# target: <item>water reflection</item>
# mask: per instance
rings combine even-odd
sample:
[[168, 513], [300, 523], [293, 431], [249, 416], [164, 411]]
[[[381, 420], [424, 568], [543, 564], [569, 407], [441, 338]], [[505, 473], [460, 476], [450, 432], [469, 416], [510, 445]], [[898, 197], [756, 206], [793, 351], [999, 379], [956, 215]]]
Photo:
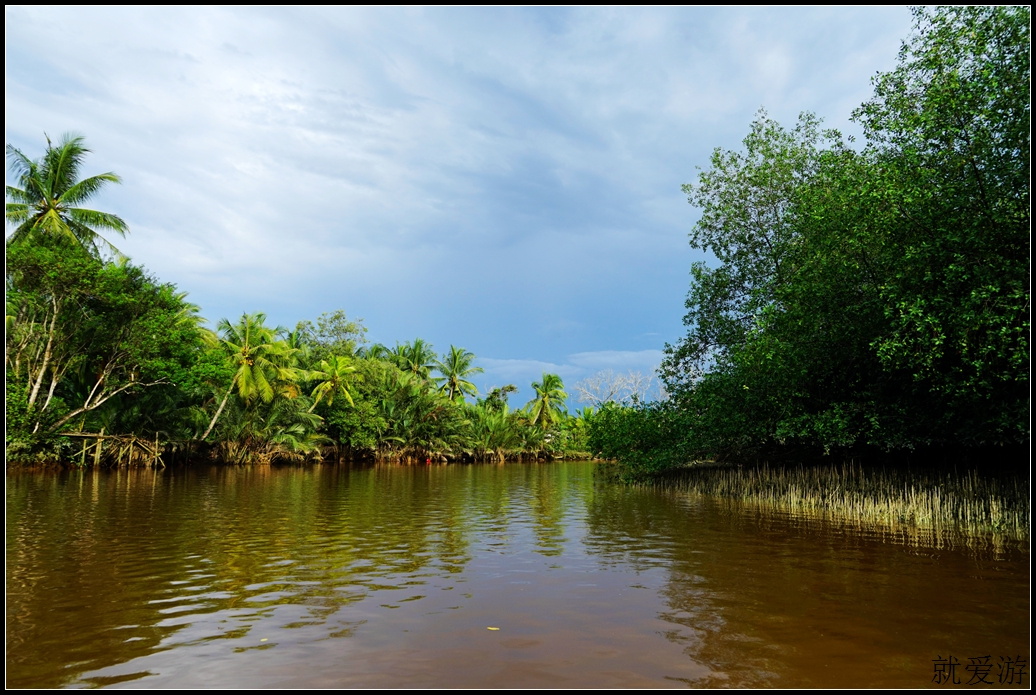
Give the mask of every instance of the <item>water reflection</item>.
[[916, 550], [704, 500], [594, 483], [591, 463], [430, 467], [360, 466], [268, 467], [9, 475], [7, 481], [7, 684], [12, 687], [111, 686], [478, 686], [853, 685], [918, 686], [928, 682], [936, 652], [1028, 653], [1028, 552], [1013, 550], [994, 557], [952, 550]]
[[673, 625], [666, 638], [685, 645], [685, 654], [712, 671], [697, 686], [897, 687], [926, 684], [922, 674], [932, 675], [932, 660], [939, 654], [956, 654], [966, 665], [971, 655], [1027, 655], [1029, 598], [1028, 552], [992, 544], [964, 552], [949, 549], [890, 545], [885, 535], [835, 525], [804, 523], [801, 518], [763, 512], [751, 506], [707, 498], [601, 488], [589, 506], [587, 545], [610, 562], [637, 567], [665, 566], [669, 577], [660, 592], [668, 606], [661, 617]]

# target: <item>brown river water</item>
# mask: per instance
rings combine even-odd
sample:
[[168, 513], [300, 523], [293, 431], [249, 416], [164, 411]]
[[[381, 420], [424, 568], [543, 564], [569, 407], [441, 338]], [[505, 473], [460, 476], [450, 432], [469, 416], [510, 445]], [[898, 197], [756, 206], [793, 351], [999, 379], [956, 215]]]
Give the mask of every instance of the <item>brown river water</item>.
[[1029, 686], [1030, 562], [1028, 546], [918, 547], [856, 530], [758, 511], [720, 500], [631, 488], [595, 481], [592, 463], [420, 466], [198, 467], [186, 469], [8, 474], [6, 482], [7, 687], [766, 687], [928, 687], [943, 677], [980, 687]]

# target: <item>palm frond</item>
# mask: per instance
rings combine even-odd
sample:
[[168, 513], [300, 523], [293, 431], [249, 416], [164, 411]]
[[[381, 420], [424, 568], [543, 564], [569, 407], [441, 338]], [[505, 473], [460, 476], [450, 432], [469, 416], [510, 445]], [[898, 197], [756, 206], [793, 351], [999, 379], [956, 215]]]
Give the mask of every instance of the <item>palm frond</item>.
[[81, 208], [68, 208], [65, 213], [70, 219], [80, 224], [94, 228], [109, 229], [123, 236], [129, 231], [128, 224], [117, 215]]
[[84, 156], [90, 152], [83, 144], [84, 140], [83, 136], [73, 133], [65, 133], [57, 147], [48, 147], [43, 163], [51, 189], [54, 198], [59, 198], [60, 194], [69, 189], [78, 179]]
[[29, 205], [25, 203], [6, 203], [5, 214], [7, 222], [13, 224], [19, 224], [29, 218]]
[[7, 245], [14, 245], [28, 241], [32, 234], [34, 228], [32, 220], [27, 220], [16, 228], [12, 234], [8, 236], [6, 241]]
[[62, 203], [72, 206], [88, 200], [94, 196], [110, 183], [122, 183], [122, 178], [111, 172], [101, 174], [90, 177], [74, 183], [64, 191], [61, 197]]
[[67, 219], [66, 226], [71, 229], [75, 237], [84, 248], [92, 249], [94, 256], [99, 255], [102, 248], [113, 255], [119, 262], [125, 263], [128, 259], [121, 251], [100, 234], [93, 229], [85, 225], [74, 219]]
[[11, 144], [6, 144], [6, 155], [9, 169], [23, 185], [26, 180], [34, 176], [39, 166]]
[[85, 155], [91, 151], [84, 146], [83, 136], [67, 132], [56, 145], [48, 137], [46, 150], [41, 160], [33, 161], [16, 148], [8, 144], [6, 152], [10, 171], [16, 176], [22, 188], [6, 186], [7, 203], [6, 218], [8, 223], [20, 225], [32, 221], [31, 230], [20, 229], [7, 240], [9, 244], [29, 241], [37, 234], [67, 241], [81, 247], [97, 257], [103, 248], [119, 259], [125, 258], [117, 248], [93, 228], [112, 230], [124, 237], [129, 230], [125, 221], [113, 214], [74, 207], [95, 195], [108, 183], [121, 183], [121, 178], [110, 172], [79, 180]]
[[15, 202], [20, 202], [28, 205], [36, 200], [24, 190], [11, 186], [6, 186], [5, 193], [7, 198]]

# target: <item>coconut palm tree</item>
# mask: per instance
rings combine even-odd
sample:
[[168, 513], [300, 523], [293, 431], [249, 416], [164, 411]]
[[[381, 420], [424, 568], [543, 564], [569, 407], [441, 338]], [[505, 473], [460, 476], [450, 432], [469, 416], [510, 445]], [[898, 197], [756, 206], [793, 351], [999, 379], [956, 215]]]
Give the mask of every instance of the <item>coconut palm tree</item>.
[[532, 387], [536, 393], [536, 397], [525, 406], [532, 424], [547, 429], [561, 420], [565, 414], [564, 402], [568, 395], [563, 389], [563, 384], [559, 375], [543, 372], [541, 382], [533, 382]]
[[258, 398], [267, 403], [273, 400], [278, 382], [294, 382], [297, 377], [297, 371], [286, 365], [293, 353], [293, 349], [284, 342], [275, 339], [280, 329], [272, 329], [264, 326], [266, 315], [262, 312], [251, 315], [244, 313], [235, 326], [226, 319], [221, 319], [216, 327], [220, 335], [219, 344], [236, 370], [232, 381], [202, 439], [206, 438], [214, 427], [235, 387], [241, 399], [247, 403]]
[[341, 394], [351, 405], [355, 405], [349, 388], [357, 369], [351, 362], [350, 358], [332, 355], [326, 360], [322, 360], [319, 364], [319, 370], [313, 371], [307, 375], [312, 379], [320, 380], [310, 396], [315, 399], [308, 412], [313, 411], [322, 398], [327, 397], [328, 405], [332, 404], [335, 395]]
[[417, 337], [412, 343], [397, 344], [392, 352], [394, 361], [401, 370], [412, 373], [422, 379], [429, 380], [431, 368], [435, 367], [437, 361], [432, 345]]
[[443, 381], [439, 390], [445, 393], [451, 401], [464, 394], [477, 395], [477, 389], [474, 384], [467, 380], [469, 376], [483, 372], [483, 368], [471, 366], [475, 358], [473, 353], [451, 345], [450, 352], [443, 355], [443, 360], [435, 360], [435, 368], [443, 375], [435, 381]]
[[12, 145], [7, 145], [6, 154], [11, 169], [21, 187], [6, 186], [6, 221], [16, 227], [6, 241], [10, 245], [41, 238], [60, 239], [86, 250], [93, 255], [99, 255], [99, 246], [118, 256], [122, 254], [97, 230], [109, 230], [123, 236], [129, 231], [126, 223], [117, 215], [79, 207], [111, 183], [121, 183], [120, 177], [110, 172], [80, 179], [83, 160], [90, 151], [84, 145], [82, 136], [66, 133], [56, 147], [47, 137], [47, 150], [41, 159], [33, 161]]

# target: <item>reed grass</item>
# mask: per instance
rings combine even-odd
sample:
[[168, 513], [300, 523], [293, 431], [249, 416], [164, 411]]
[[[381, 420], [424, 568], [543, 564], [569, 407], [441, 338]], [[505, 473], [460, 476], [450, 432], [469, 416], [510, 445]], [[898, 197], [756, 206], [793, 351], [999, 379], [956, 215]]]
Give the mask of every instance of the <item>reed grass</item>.
[[697, 464], [640, 484], [667, 490], [737, 500], [751, 507], [781, 512], [802, 518], [834, 522], [901, 538], [905, 542], [925, 545], [970, 544], [979, 539], [993, 540], [994, 544], [1029, 541], [1031, 512], [1029, 479], [1021, 476], [983, 476], [975, 471], [957, 472], [868, 468], [852, 463], [832, 466], [760, 467], [738, 467], [713, 464]]

